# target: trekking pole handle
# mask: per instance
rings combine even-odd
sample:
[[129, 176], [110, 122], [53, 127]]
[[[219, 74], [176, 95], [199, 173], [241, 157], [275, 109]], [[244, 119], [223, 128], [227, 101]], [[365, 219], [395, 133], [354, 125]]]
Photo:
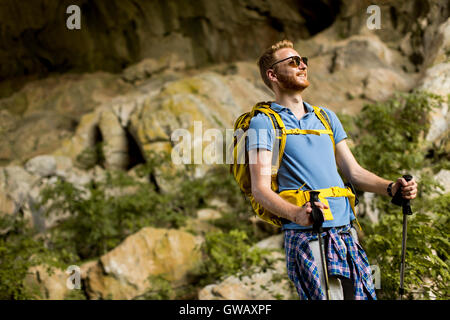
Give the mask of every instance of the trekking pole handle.
[[316, 191], [311, 191], [309, 192], [310, 196], [310, 202], [312, 210], [311, 215], [313, 222], [313, 230], [316, 232], [320, 232], [324, 219], [323, 214], [320, 208], [316, 206], [315, 202], [319, 202], [318, 195], [319, 197], [320, 192]]
[[[402, 189], [401, 185], [396, 192], [390, 203], [403, 207], [403, 213], [406, 214], [411, 215], [412, 213], [410, 205], [410, 201], [409, 199], [405, 199], [403, 198], [401, 193]], [[408, 175], [403, 175], [403, 177], [407, 182], [411, 181], [413, 177], [411, 175], [407, 174]]]

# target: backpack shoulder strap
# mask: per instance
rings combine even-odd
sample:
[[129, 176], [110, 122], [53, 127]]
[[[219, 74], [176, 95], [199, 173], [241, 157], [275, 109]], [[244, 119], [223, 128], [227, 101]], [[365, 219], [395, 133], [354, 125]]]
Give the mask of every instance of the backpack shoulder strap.
[[272, 163], [271, 175], [272, 177], [272, 189], [277, 192], [278, 188], [277, 177], [278, 170], [282, 160], [286, 143], [286, 129], [283, 121], [280, 116], [277, 112], [270, 108], [270, 102], [263, 103], [259, 103], [253, 108], [253, 112], [258, 113], [256, 112], [264, 113], [270, 120], [274, 129], [275, 133], [275, 137], [279, 143], [277, 153], [279, 154], [273, 153]]
[[324, 110], [323, 109], [319, 107], [313, 106], [315, 114], [320, 120], [326, 129], [329, 130], [330, 134], [329, 135], [333, 145], [334, 153], [336, 152], [335, 148], [335, 144], [334, 135], [330, 124], [330, 120], [328, 116]]
[[256, 113], [258, 112], [266, 114], [272, 122], [272, 125], [274, 129], [281, 129], [285, 128], [285, 126], [281, 118], [277, 112], [270, 108], [270, 102], [266, 102], [268, 103], [259, 103], [253, 108], [252, 112]]

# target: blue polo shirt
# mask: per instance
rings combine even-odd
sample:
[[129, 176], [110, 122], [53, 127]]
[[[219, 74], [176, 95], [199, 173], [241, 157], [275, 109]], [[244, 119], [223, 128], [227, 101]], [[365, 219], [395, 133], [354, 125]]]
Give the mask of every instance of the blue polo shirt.
[[[303, 181], [312, 189], [322, 189], [334, 186], [345, 188], [344, 184], [338, 172], [332, 142], [328, 134], [317, 135], [311, 134], [288, 134], [281, 164], [277, 175], [279, 192], [290, 189], [297, 189], [301, 187]], [[251, 120], [250, 124], [247, 150], [262, 148], [273, 151], [275, 133], [270, 120], [266, 115], [260, 113]], [[315, 114], [313, 109], [308, 103], [304, 102], [307, 112], [299, 121], [291, 110], [275, 103], [271, 103], [271, 108], [279, 114], [287, 129], [325, 129], [321, 121]], [[347, 197], [327, 198], [334, 219], [323, 223], [323, 227], [334, 227], [346, 225], [355, 218]], [[335, 113], [328, 109], [322, 107], [329, 117], [336, 144], [348, 137]], [[283, 229], [312, 229], [290, 222], [283, 225]], [[301, 190], [310, 190], [304, 186]]]

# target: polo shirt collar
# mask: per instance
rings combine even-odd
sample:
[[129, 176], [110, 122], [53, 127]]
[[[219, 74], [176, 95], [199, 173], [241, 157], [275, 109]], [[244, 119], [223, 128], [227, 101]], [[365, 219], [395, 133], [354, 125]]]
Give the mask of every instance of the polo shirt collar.
[[[289, 109], [285, 107], [278, 104], [274, 102], [272, 102], [271, 105], [271, 109], [272, 109], [277, 112], [286, 111]], [[303, 101], [303, 103], [306, 108], [307, 112], [314, 112], [314, 111], [313, 107], [309, 104], [307, 102]]]

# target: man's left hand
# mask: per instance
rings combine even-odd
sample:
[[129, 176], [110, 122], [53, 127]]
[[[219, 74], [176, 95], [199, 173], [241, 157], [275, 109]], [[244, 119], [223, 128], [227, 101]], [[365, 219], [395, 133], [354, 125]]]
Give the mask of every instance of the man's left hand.
[[411, 199], [409, 200], [416, 198], [417, 194], [417, 184], [414, 178], [413, 178], [408, 182], [402, 177], [397, 179], [397, 180], [392, 187], [392, 194], [395, 195], [397, 191], [401, 186], [402, 188], [402, 197], [406, 199]]

